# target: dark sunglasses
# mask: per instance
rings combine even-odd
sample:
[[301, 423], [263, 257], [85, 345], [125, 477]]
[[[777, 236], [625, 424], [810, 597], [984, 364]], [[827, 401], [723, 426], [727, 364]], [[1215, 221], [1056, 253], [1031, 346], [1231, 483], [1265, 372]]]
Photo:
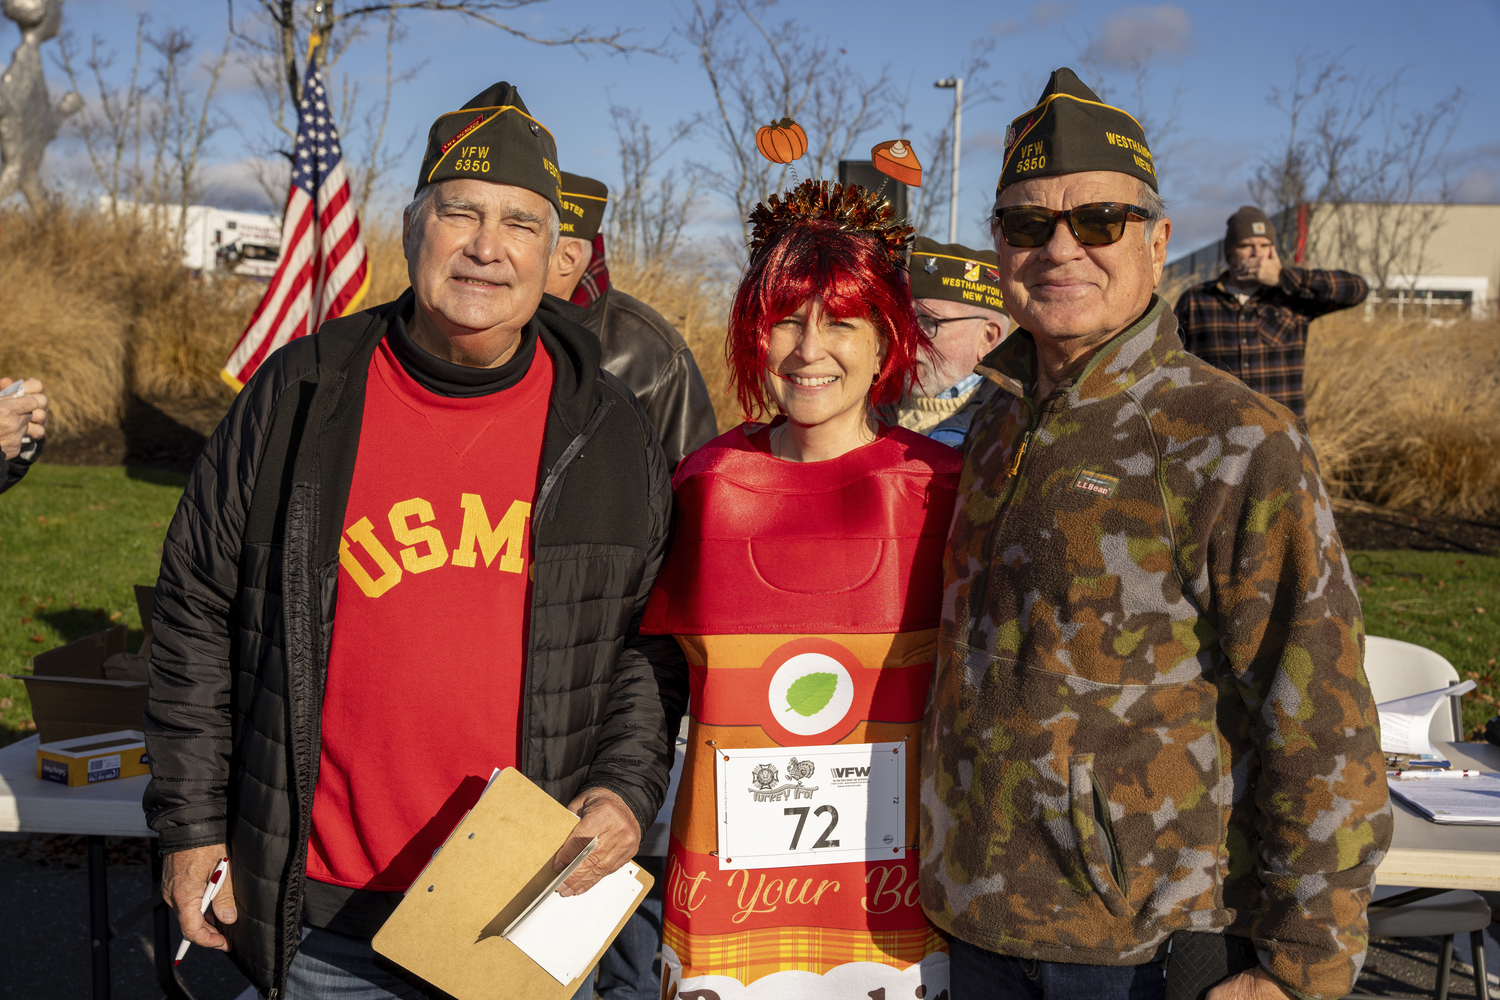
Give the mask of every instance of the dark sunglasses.
[[1102, 202], [1080, 205], [1068, 210], [1053, 210], [1038, 206], [1017, 206], [995, 209], [994, 218], [999, 224], [1007, 244], [1014, 247], [1031, 248], [1043, 246], [1050, 240], [1059, 220], [1065, 220], [1076, 240], [1083, 246], [1102, 246], [1114, 244], [1122, 238], [1130, 219], [1149, 220], [1153, 217], [1147, 209], [1128, 203]]

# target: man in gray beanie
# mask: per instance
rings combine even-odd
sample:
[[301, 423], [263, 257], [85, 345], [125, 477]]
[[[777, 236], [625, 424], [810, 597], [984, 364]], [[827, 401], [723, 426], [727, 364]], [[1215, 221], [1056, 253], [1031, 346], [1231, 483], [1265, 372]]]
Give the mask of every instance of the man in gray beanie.
[[1309, 323], [1316, 317], [1363, 302], [1369, 290], [1360, 276], [1344, 271], [1283, 267], [1277, 252], [1275, 224], [1258, 207], [1244, 206], [1228, 219], [1223, 251], [1229, 268], [1215, 280], [1187, 289], [1175, 306], [1181, 339], [1190, 352], [1239, 378], [1243, 383], [1285, 405], [1299, 417], [1304, 416], [1303, 365]]

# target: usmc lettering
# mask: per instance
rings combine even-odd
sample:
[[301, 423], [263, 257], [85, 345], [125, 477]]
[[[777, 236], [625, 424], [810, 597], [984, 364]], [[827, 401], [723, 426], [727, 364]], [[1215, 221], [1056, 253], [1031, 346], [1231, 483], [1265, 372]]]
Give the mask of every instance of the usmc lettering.
[[[369, 517], [362, 517], [346, 529], [340, 540], [340, 566], [367, 597], [378, 598], [399, 584], [406, 573], [420, 574], [448, 565], [473, 569], [482, 555], [485, 568], [496, 564], [499, 572], [522, 574], [525, 560], [522, 552], [531, 508], [529, 501], [513, 500], [497, 524], [491, 524], [483, 499], [477, 494], [463, 493], [458, 505], [462, 512], [459, 543], [451, 552], [437, 521], [432, 503], [420, 496], [393, 504], [386, 515], [392, 541], [399, 547], [395, 556], [376, 532], [375, 526]], [[447, 515], [451, 526], [453, 514]]]

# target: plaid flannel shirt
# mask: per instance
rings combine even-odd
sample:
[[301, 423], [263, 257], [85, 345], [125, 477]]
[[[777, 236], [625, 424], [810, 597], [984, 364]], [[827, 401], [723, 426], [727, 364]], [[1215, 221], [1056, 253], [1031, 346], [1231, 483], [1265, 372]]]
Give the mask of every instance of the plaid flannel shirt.
[[1283, 404], [1301, 418], [1304, 414], [1303, 379], [1304, 352], [1310, 321], [1318, 316], [1362, 303], [1369, 290], [1364, 280], [1350, 272], [1283, 267], [1277, 287], [1258, 286], [1243, 305], [1225, 286], [1231, 276], [1227, 270], [1214, 281], [1192, 287], [1183, 293], [1174, 309], [1186, 350], [1215, 366], [1233, 374], [1251, 388]]

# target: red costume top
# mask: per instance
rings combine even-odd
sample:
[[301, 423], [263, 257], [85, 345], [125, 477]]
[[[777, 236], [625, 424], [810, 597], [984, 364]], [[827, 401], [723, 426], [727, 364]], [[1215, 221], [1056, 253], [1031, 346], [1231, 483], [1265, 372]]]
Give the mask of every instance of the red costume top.
[[[674, 809], [666, 888], [664, 974], [682, 990], [711, 990], [727, 1000], [766, 976], [791, 976], [786, 985], [858, 996], [886, 987], [888, 996], [936, 996], [947, 985], [945, 947], [917, 904], [917, 760], [905, 772], [906, 847], [889, 861], [836, 862], [725, 871], [719, 864], [714, 747], [724, 749], [800, 747], [902, 741], [916, 748], [932, 669], [941, 599], [941, 561], [962, 462], [960, 452], [904, 429], [882, 427], [877, 441], [827, 462], [791, 464], [771, 456], [767, 426], [746, 423], [687, 457], [674, 478], [679, 517], [673, 544], [646, 609], [642, 632], [675, 634], [690, 664], [691, 697], [687, 760]], [[783, 666], [808, 653], [835, 687], [819, 708], [791, 700]]]

